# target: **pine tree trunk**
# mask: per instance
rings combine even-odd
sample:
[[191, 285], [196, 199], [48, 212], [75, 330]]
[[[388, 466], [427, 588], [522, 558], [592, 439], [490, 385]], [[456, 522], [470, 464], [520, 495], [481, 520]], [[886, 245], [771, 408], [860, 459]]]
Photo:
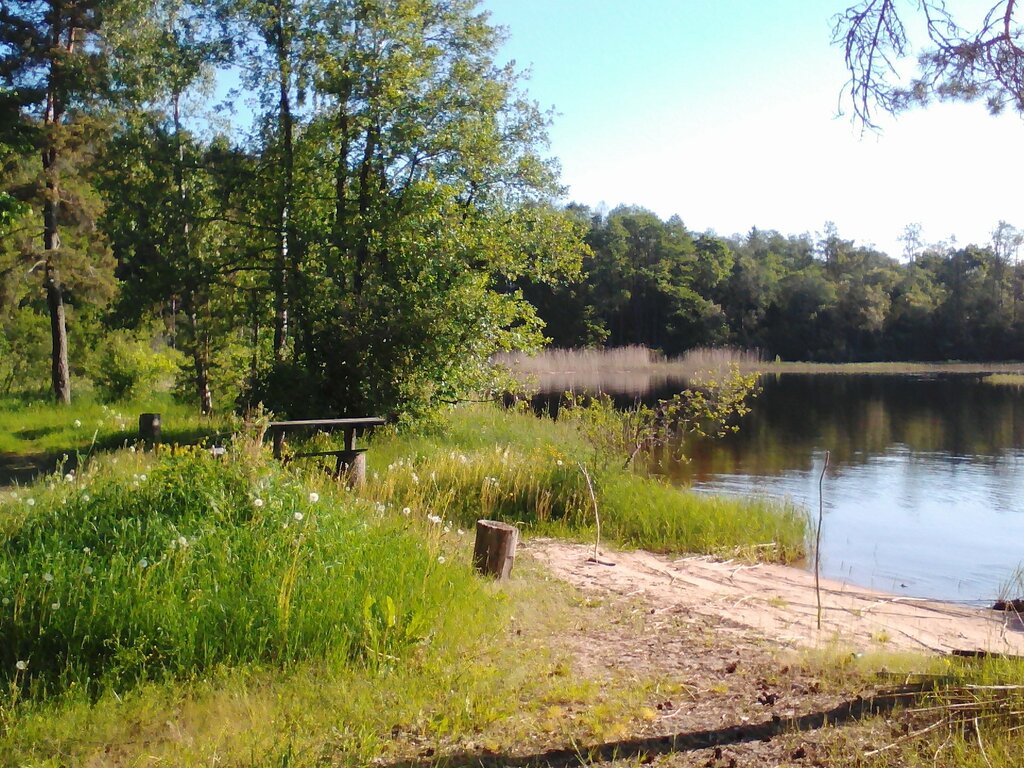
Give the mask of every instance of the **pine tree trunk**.
[[63, 123], [64, 107], [59, 98], [63, 55], [55, 53], [61, 49], [69, 56], [74, 53], [75, 33], [73, 28], [64, 29], [63, 7], [51, 5], [47, 20], [50, 26], [51, 55], [44, 120], [46, 143], [41, 156], [46, 188], [43, 210], [43, 244], [45, 255], [45, 285], [51, 330], [51, 381], [54, 398], [59, 403], [70, 404], [71, 398], [66, 322], [62, 286], [55, 260], [60, 248], [59, 223], [60, 190], [59, 179], [59, 131]]
[[48, 266], [46, 281], [47, 303], [50, 317], [52, 349], [51, 360], [51, 380], [53, 393], [56, 401], [62, 404], [70, 404], [71, 398], [70, 377], [68, 359], [68, 349], [63, 292], [59, 282], [59, 274]]

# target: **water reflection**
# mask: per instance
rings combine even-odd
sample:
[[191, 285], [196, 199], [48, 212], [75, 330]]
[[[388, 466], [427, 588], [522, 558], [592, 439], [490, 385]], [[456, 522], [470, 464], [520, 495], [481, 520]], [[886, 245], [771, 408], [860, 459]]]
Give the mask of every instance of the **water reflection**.
[[[1024, 555], [1024, 395], [1019, 389], [987, 385], [974, 376], [784, 375], [765, 377], [762, 392], [740, 432], [715, 443], [698, 442], [688, 446], [689, 463], [671, 463], [662, 468], [676, 483], [693, 485], [696, 490], [786, 497], [816, 512], [818, 501], [817, 483], [826, 448], [832, 455], [825, 486], [825, 520], [822, 549], [823, 574], [908, 595], [963, 600], [991, 600], [1014, 575]], [[663, 398], [678, 390], [678, 384], [657, 394]]]

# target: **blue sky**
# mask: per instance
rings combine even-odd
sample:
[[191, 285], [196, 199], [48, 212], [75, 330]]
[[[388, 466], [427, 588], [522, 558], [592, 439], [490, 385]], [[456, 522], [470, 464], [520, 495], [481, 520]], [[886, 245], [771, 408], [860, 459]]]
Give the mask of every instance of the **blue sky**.
[[[882, 120], [881, 134], [863, 133], [837, 112], [845, 76], [841, 48], [830, 46], [831, 16], [846, 4], [841, 0], [486, 0], [482, 5], [509, 34], [501, 55], [530, 70], [526, 91], [543, 107], [556, 109], [549, 151], [561, 161], [568, 199], [593, 206], [626, 203], [646, 207], [665, 217], [678, 213], [690, 229], [729, 235], [755, 226], [795, 234], [820, 231], [827, 220], [835, 221], [842, 236], [900, 255], [898, 238], [907, 223], [921, 223], [925, 241], [986, 242], [1000, 218], [1024, 227], [1019, 188], [1024, 169], [1024, 121], [1015, 115], [989, 116], [982, 105], [940, 104]], [[950, 5], [968, 22], [990, 9], [991, 1], [958, 0]]]

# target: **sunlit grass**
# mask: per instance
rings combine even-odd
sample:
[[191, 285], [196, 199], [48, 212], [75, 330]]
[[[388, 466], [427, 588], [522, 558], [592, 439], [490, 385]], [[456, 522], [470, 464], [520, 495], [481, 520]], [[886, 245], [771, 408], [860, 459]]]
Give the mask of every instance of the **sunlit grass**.
[[756, 559], [791, 562], [804, 556], [807, 518], [798, 508], [772, 501], [699, 495], [620, 468], [619, 462], [608, 462], [597, 456], [570, 425], [528, 414], [482, 406], [458, 410], [449, 417], [445, 429], [411, 438], [398, 435], [381, 436], [372, 443], [370, 479], [364, 494], [391, 507], [434, 515], [455, 526], [467, 528], [482, 516], [521, 524], [527, 533], [553, 534], [588, 540], [596, 531], [593, 507], [580, 466], [581, 462], [594, 476], [603, 536], [619, 544], [662, 552], [691, 552], [747, 556]]
[[70, 406], [56, 406], [50, 399], [13, 396], [0, 398], [0, 454], [28, 455], [87, 452], [94, 447], [113, 448], [136, 441], [138, 435], [138, 420], [141, 413], [156, 412], [162, 414], [162, 429], [165, 442], [189, 443], [219, 433], [230, 433], [231, 421], [225, 417], [204, 418], [195, 407], [175, 401], [168, 393], [157, 393], [131, 402], [105, 404], [89, 394], [77, 397]]

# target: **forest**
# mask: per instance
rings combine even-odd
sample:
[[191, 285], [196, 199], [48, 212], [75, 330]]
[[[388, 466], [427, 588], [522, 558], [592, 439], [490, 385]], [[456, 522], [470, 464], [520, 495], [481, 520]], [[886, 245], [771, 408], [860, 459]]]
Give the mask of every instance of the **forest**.
[[678, 216], [665, 221], [642, 208], [622, 207], [604, 213], [565, 203], [556, 160], [545, 155], [549, 116], [526, 95], [522, 73], [497, 59], [502, 36], [475, 1], [178, 0], [11, 1], [0, 12], [0, 392], [46, 392], [66, 404], [79, 384], [114, 400], [166, 381], [203, 412], [261, 403], [281, 414], [377, 412], [407, 418], [501, 385], [502, 372], [490, 363], [495, 352], [557, 346], [644, 344], [672, 355], [695, 345], [728, 344], [791, 360], [1014, 359], [1024, 358], [1024, 326], [1018, 314], [1024, 276], [1016, 260], [1022, 234], [1003, 221], [984, 246], [924, 245], [910, 225], [900, 260], [842, 238], [830, 223], [816, 236], [757, 230], [731, 237], [689, 231]]
[[1024, 271], [1017, 259], [1023, 233], [1004, 221], [995, 226], [990, 243], [982, 245], [923, 244], [917, 227], [909, 224], [903, 238], [907, 251], [898, 259], [841, 237], [833, 224], [825, 223], [823, 234], [787, 236], [775, 231], [752, 229], [745, 235], [726, 237], [688, 231], [678, 216], [665, 221], [643, 208], [622, 206], [603, 214], [570, 204], [569, 209], [588, 228], [581, 280], [570, 284], [543, 285], [523, 282], [524, 292], [546, 323], [545, 332], [559, 347], [642, 344], [674, 355], [696, 346], [730, 345], [759, 351], [769, 359], [840, 362], [855, 361], [1018, 360], [1024, 358]]

